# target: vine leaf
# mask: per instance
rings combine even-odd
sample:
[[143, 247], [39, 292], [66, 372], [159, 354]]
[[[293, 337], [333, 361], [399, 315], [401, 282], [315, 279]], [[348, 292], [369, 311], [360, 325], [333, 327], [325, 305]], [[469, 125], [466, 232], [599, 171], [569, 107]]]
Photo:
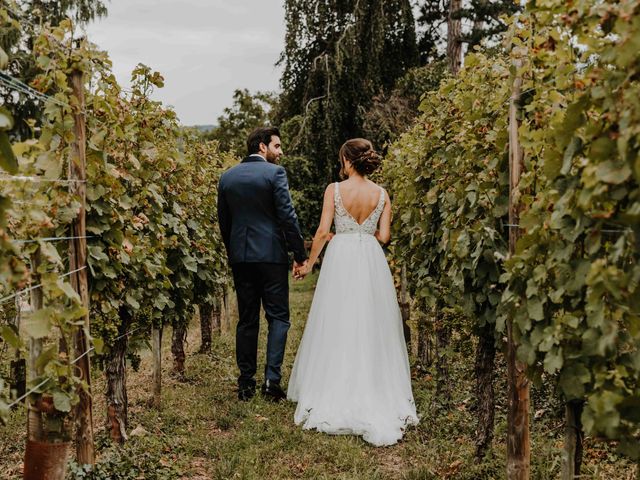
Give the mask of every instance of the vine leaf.
[[51, 320], [52, 312], [51, 308], [43, 308], [27, 315], [23, 323], [23, 327], [26, 333], [31, 337], [35, 339], [38, 339], [46, 337], [51, 333], [52, 325]]
[[[18, 164], [17, 159], [14, 153], [10, 143], [9, 138], [5, 131], [0, 131], [0, 167], [6, 171], [11, 174], [16, 174], [18, 171]], [[0, 113], [0, 120], [2, 117], [2, 113]]]

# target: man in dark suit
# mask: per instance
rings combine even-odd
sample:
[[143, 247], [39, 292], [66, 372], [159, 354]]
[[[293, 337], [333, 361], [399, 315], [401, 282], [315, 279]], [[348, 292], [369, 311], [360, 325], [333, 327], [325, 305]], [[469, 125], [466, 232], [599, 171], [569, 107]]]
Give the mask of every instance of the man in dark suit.
[[239, 317], [236, 334], [236, 358], [240, 373], [238, 380], [238, 397], [242, 400], [249, 400], [255, 395], [260, 304], [264, 307], [269, 330], [268, 334], [265, 376], [262, 392], [267, 398], [277, 401], [287, 397], [280, 385], [281, 369], [289, 325], [288, 249], [294, 253], [294, 273], [307, 262], [307, 257], [301, 232], [291, 198], [285, 169], [277, 164], [282, 152], [279, 130], [274, 127], [262, 127], [253, 131], [248, 137], [247, 144], [249, 156], [223, 174], [220, 179], [218, 193], [218, 219], [232, 272], [238, 301]]

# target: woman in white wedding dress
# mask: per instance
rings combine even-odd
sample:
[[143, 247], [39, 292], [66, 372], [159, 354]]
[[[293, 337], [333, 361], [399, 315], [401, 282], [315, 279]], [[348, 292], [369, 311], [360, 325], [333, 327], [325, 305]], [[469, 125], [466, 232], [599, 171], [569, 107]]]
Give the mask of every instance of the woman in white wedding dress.
[[295, 360], [288, 388], [288, 398], [298, 403], [294, 418], [296, 424], [302, 424], [304, 429], [315, 429], [325, 433], [362, 435], [365, 441], [377, 446], [392, 445], [402, 438], [405, 427], [418, 422], [411, 386], [409, 365], [398, 303], [391, 273], [380, 243], [388, 243], [390, 236], [391, 208], [389, 198], [384, 189], [365, 177], [379, 166], [380, 158], [367, 139], [351, 139], [340, 149], [341, 173], [349, 179], [328, 186], [325, 193], [321, 221], [313, 241], [309, 262], [299, 273], [304, 276], [310, 271], [331, 234], [331, 222], [335, 223], [336, 234], [331, 239], [324, 257], [305, 331]]

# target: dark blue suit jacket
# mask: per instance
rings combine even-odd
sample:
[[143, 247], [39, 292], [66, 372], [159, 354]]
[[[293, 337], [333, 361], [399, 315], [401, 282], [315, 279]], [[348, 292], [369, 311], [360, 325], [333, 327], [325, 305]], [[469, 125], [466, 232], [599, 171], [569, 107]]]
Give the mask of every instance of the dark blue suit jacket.
[[301, 263], [307, 258], [303, 239], [291, 198], [285, 168], [267, 162], [262, 157], [253, 155], [246, 158], [239, 164], [224, 172], [220, 179], [218, 189], [218, 219], [230, 264], [243, 263], [288, 263], [287, 249], [293, 251], [294, 259]]

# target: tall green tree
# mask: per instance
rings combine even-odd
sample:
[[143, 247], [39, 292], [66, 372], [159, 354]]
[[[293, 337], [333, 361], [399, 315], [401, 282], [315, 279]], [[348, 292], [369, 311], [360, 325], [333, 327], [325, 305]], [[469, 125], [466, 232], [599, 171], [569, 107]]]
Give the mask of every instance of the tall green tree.
[[283, 92], [275, 116], [276, 122], [282, 124], [290, 139], [289, 150], [310, 159], [314, 166], [312, 185], [321, 193], [308, 191], [318, 200], [314, 210], [319, 213], [322, 187], [337, 178], [338, 166], [337, 153], [341, 144], [349, 138], [363, 135], [364, 118], [376, 95], [390, 91], [398, 79], [419, 62], [414, 18], [410, 0], [340, 0], [299, 2], [294, 0], [285, 0], [286, 28], [285, 48], [279, 61], [284, 68], [281, 84]]
[[237, 89], [234, 93], [232, 106], [225, 108], [222, 115], [218, 117], [216, 127], [206, 135], [206, 138], [218, 141], [222, 151], [230, 152], [237, 156], [244, 156], [246, 152], [246, 139], [249, 133], [257, 127], [270, 124], [269, 115], [277, 98], [272, 93], [258, 92], [252, 95], [247, 89]]
[[509, 16], [519, 10], [518, 3], [511, 0], [421, 0], [419, 3], [418, 28], [420, 32], [418, 41], [422, 63], [427, 64], [434, 60], [441, 59], [447, 56], [447, 52], [452, 52], [459, 55], [459, 50], [465, 43], [470, 49], [479, 44], [485, 39], [496, 41], [498, 35], [506, 30], [507, 26], [502, 19], [503, 15]]

